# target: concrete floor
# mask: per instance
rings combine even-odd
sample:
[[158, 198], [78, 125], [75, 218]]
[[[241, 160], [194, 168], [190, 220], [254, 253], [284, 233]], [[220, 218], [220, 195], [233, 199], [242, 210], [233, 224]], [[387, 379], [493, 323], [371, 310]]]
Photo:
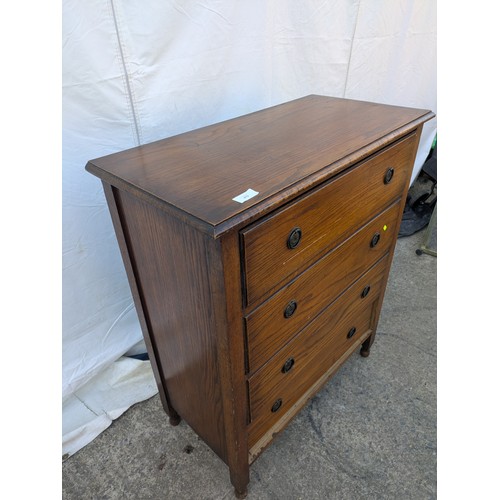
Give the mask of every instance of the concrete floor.
[[[428, 255], [416, 256], [415, 251], [423, 241], [424, 231], [398, 241], [375, 343], [368, 359], [354, 354], [251, 467], [248, 499], [266, 500], [319, 499], [414, 499], [418, 500], [436, 498], [436, 258]], [[146, 402], [135, 405], [90, 444], [63, 463], [63, 499], [99, 499], [234, 499], [227, 467], [196, 435], [184, 422], [175, 428], [170, 426], [157, 395]]]

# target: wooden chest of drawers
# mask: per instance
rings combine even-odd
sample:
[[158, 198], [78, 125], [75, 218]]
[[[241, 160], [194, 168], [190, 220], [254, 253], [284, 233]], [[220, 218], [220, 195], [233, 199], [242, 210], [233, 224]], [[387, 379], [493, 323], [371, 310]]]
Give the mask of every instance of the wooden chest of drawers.
[[228, 466], [237, 497], [245, 496], [249, 477], [249, 465], [356, 349], [367, 357], [373, 342], [410, 177], [423, 123], [435, 115], [429, 111], [319, 96], [309, 96], [265, 110], [88, 162], [86, 169], [101, 178], [164, 408], [174, 426], [183, 418]]

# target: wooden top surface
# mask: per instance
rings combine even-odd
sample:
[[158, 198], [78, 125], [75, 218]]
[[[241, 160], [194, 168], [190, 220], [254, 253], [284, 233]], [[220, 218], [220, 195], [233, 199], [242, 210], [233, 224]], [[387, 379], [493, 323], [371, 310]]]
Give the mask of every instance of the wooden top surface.
[[[367, 156], [376, 149], [435, 116], [431, 111], [314, 95], [310, 95], [287, 103], [155, 142], [89, 161], [87, 170], [120, 189], [124, 189], [169, 211], [215, 236], [276, 207], [288, 198], [313, 186], [349, 165], [356, 158]], [[241, 204], [232, 200], [249, 189], [260, 193]]]

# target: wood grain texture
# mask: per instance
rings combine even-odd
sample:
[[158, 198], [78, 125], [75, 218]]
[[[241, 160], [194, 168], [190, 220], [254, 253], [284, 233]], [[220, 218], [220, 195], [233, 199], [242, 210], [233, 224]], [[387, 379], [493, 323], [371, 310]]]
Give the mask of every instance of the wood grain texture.
[[162, 378], [161, 367], [161, 360], [157, 351], [155, 342], [151, 332], [151, 328], [150, 324], [136, 277], [137, 272], [129, 252], [129, 244], [122, 225], [122, 218], [117, 203], [117, 199], [118, 195], [115, 188], [104, 182], [103, 183], [103, 188], [112, 220], [119, 247], [129, 283], [138, 317], [154, 375], [159, 391], [160, 397], [163, 407], [171, 419], [175, 420], [179, 418], [177, 413], [170, 403], [167, 391]]
[[[164, 407], [175, 425], [181, 416], [228, 465], [237, 498], [246, 496], [250, 463], [360, 345], [366, 355], [374, 339], [409, 182], [423, 123], [435, 115], [428, 111], [318, 96], [309, 96], [276, 107], [89, 162], [85, 168], [102, 179], [143, 332]], [[297, 225], [302, 231], [302, 240], [296, 249], [287, 248], [288, 234]], [[241, 205], [231, 199], [251, 187], [260, 193]], [[288, 318], [284, 318], [284, 308], [294, 300], [298, 309]], [[389, 183], [383, 181], [388, 168], [396, 169]], [[376, 247], [369, 246], [375, 233], [381, 234]], [[278, 398], [282, 404], [275, 413], [270, 410]]]
[[209, 253], [208, 265], [213, 277], [212, 283], [220, 282], [218, 301], [220, 308], [226, 312], [223, 324], [217, 330], [217, 339], [219, 355], [219, 371], [221, 379], [226, 440], [226, 456], [230, 471], [230, 477], [237, 496], [244, 497], [249, 480], [248, 445], [246, 429], [249, 417], [247, 385], [245, 374], [245, 349], [243, 323], [241, 314], [242, 292], [240, 281], [240, 269], [239, 236], [236, 230], [225, 235], [219, 240], [214, 240], [212, 247], [216, 247], [218, 251]]
[[[89, 161], [87, 165], [88, 170], [121, 189], [142, 195], [153, 203], [158, 203], [180, 216], [188, 215], [195, 224], [216, 236], [249, 219], [280, 206], [289, 196], [300, 193], [349, 165], [350, 155], [355, 154], [357, 160], [368, 154], [389, 138], [394, 138], [434, 116], [430, 111], [321, 96], [311, 95], [294, 101], [166, 139]], [[249, 188], [259, 191], [259, 195], [241, 205], [232, 199]]]
[[158, 356], [161, 361], [161, 375], [173, 408], [222, 459], [226, 460], [226, 448], [222, 397], [218, 358], [217, 325], [215, 317], [225, 317], [225, 306], [219, 311], [220, 302], [213, 300], [210, 273], [207, 263], [208, 246], [216, 244], [214, 240], [173, 218], [168, 218], [159, 210], [124, 192], [117, 192], [116, 197], [127, 236], [129, 252], [137, 270], [136, 277], [143, 299], [143, 306], [147, 313]]
[[[355, 168], [337, 177], [295, 202], [288, 205], [262, 222], [258, 222], [241, 232], [243, 241], [246, 288], [246, 299], [248, 306], [255, 303], [305, 268], [315, 258], [323, 254], [351, 234], [400, 195], [406, 184], [413, 165], [411, 154], [415, 143], [415, 135], [412, 134], [365, 161]], [[302, 235], [300, 242], [296, 248], [290, 249], [287, 244], [289, 236], [294, 228], [300, 228]], [[394, 168], [394, 176], [388, 184], [384, 183], [384, 176], [389, 168]]]
[[[394, 235], [388, 260], [389, 264], [383, 280], [383, 283], [378, 305], [374, 310], [374, 317], [372, 323], [373, 326], [372, 333], [362, 346], [362, 349], [366, 355], [369, 353], [371, 346], [375, 340], [378, 323], [389, 276], [390, 268], [394, 254], [398, 235]], [[413, 162], [416, 155], [423, 127], [423, 124], [420, 124], [415, 131], [416, 137], [411, 153], [412, 161]], [[408, 175], [405, 185], [403, 186], [402, 199], [406, 200], [410, 184], [410, 175]], [[402, 204], [400, 208], [400, 212], [398, 216], [399, 222], [402, 219], [405, 206]]]
[[[249, 446], [252, 447], [260, 438], [309, 388], [320, 376], [332, 366], [351, 344], [366, 336], [369, 330], [372, 316], [372, 305], [376, 299], [375, 295], [364, 301], [354, 299], [354, 295], [358, 295], [357, 289], [352, 292], [346, 292], [346, 297], [340, 297], [337, 303], [328, 308], [325, 312], [305, 328], [254, 375], [249, 379], [251, 422], [249, 426]], [[295, 362], [290, 372], [283, 373], [284, 363], [292, 357]], [[272, 411], [273, 403], [279, 399], [283, 402], [277, 412]], [[348, 331], [355, 326], [356, 334], [347, 340]], [[381, 274], [378, 279], [374, 278], [374, 286], [378, 289], [381, 282]]]
[[[400, 206], [401, 202], [397, 202], [383, 212], [342, 243], [312, 265], [294, 280], [282, 288], [269, 299], [246, 316], [246, 327], [248, 350], [248, 364], [250, 373], [257, 369], [298, 330], [306, 324], [341, 293], [346, 287], [360, 276], [391, 248], [394, 235], [398, 233]], [[284, 314], [285, 306], [293, 300], [298, 305], [292, 316], [286, 318]], [[381, 234], [380, 242], [374, 247], [369, 244], [373, 236], [377, 232]]]
[[368, 330], [365, 335], [354, 341], [352, 345], [346, 351], [332, 366], [319, 376], [317, 380], [312, 384], [288, 410], [284, 412], [276, 422], [268, 428], [268, 429], [249, 449], [249, 460], [250, 464], [254, 462], [263, 451], [269, 446], [279, 433], [285, 429], [288, 424], [300, 411], [308, 402], [312, 398], [317, 394], [348, 358], [357, 350], [359, 346], [370, 334], [372, 330]]
[[[300, 398], [323, 372], [327, 371], [348, 348], [353, 343], [365, 336], [372, 326], [373, 314], [373, 304], [377, 304], [385, 271], [384, 265], [375, 265], [353, 284], [332, 304], [302, 330], [249, 379], [251, 418], [249, 430], [249, 443], [251, 447], [280, 417], [289, 408]], [[276, 413], [271, 412], [272, 403], [279, 398], [283, 400], [282, 408]], [[292, 368], [286, 373], [282, 370], [285, 363], [290, 358], [295, 359]], [[363, 298], [361, 294], [368, 282], [371, 287], [370, 294]], [[352, 327], [356, 327], [356, 332], [351, 338], [347, 338], [347, 333]]]

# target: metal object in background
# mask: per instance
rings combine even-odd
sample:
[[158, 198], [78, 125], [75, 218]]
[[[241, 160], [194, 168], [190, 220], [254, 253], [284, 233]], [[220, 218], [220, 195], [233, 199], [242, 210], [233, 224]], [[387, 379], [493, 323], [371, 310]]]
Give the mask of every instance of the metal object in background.
[[437, 257], [437, 251], [432, 249], [428, 247], [431, 237], [432, 237], [432, 233], [436, 226], [437, 214], [437, 203], [433, 210], [430, 221], [426, 229], [424, 240], [424, 242], [416, 252], [417, 255], [421, 255], [424, 253]]

